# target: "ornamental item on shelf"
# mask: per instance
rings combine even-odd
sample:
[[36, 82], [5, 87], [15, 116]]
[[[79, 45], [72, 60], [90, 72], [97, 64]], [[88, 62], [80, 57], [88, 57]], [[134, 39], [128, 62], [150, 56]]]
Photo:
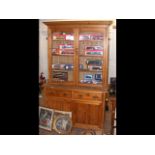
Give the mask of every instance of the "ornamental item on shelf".
[[103, 40], [103, 35], [101, 34], [96, 34], [98, 33], [94, 34], [80, 34], [79, 39], [80, 40]]
[[52, 54], [59, 55], [60, 53], [59, 49], [57, 48], [53, 48], [52, 50]]
[[53, 40], [65, 40], [65, 36], [63, 35], [55, 35], [54, 37], [53, 35]]
[[90, 34], [82, 34], [79, 36], [79, 40], [90, 40]]
[[89, 83], [89, 84], [93, 82], [93, 75], [91, 74], [85, 74], [84, 76], [84, 80], [79, 81], [82, 83]]
[[60, 55], [73, 55], [74, 54], [74, 50], [72, 49], [60, 49], [59, 51]]
[[85, 55], [87, 55], [98, 56], [103, 55], [103, 51], [99, 50], [93, 50], [89, 51], [91, 50], [87, 50], [85, 51]]
[[81, 83], [94, 84], [101, 84], [102, 82], [102, 74], [101, 73], [97, 73], [97, 74], [92, 75], [94, 74], [85, 74], [84, 76], [84, 80], [80, 80]]
[[74, 40], [74, 36], [73, 33], [60, 32], [56, 32], [54, 33], [53, 34], [53, 40]]
[[74, 40], [74, 36], [70, 34], [67, 34], [66, 36], [66, 40]]
[[103, 55], [103, 47], [101, 46], [86, 46], [85, 49], [85, 55]]
[[57, 71], [53, 71], [53, 80], [62, 81], [68, 81], [68, 72]]
[[68, 70], [73, 70], [74, 67], [73, 64], [52, 64], [52, 69], [59, 70], [65, 70], [63, 69]]
[[97, 59], [98, 60], [87, 60], [86, 62], [88, 70], [101, 70], [102, 68], [102, 61]]
[[79, 69], [82, 70], [84, 69], [84, 65], [83, 64], [79, 64]]
[[102, 74], [95, 74], [95, 81], [100, 82], [102, 81]]
[[59, 47], [59, 54], [66, 55], [74, 54], [74, 52], [73, 45], [71, 44], [60, 44]]
[[101, 46], [86, 46], [85, 49], [88, 50], [103, 50], [103, 47]]
[[90, 38], [90, 40], [103, 40], [103, 35], [91, 35]]

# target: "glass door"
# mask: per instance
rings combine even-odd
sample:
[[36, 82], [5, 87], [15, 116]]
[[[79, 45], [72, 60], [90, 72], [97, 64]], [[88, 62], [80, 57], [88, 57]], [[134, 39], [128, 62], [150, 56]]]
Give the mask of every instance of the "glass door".
[[51, 60], [52, 58], [51, 63], [52, 61], [51, 68], [52, 72], [51, 73], [51, 78], [53, 83], [63, 83], [72, 84], [76, 81], [74, 81], [74, 76], [75, 58], [74, 41], [74, 32], [70, 30], [61, 30], [59, 31], [53, 31], [52, 34], [52, 38], [51, 43], [52, 41], [51, 48], [51, 56], [52, 54]]
[[103, 80], [103, 68], [104, 44], [104, 32], [102, 31], [95, 30], [91, 30], [87, 29], [89, 30], [80, 30], [79, 33], [78, 41], [79, 43], [78, 55], [79, 71], [78, 70], [79, 82], [78, 80], [79, 85], [84, 86], [94, 86], [98, 87], [102, 86]]

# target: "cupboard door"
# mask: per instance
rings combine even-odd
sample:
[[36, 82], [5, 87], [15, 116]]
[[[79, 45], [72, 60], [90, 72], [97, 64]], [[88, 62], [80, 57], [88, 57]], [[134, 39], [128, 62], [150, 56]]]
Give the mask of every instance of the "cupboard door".
[[53, 83], [62, 84], [74, 84], [75, 82], [74, 72], [75, 68], [75, 41], [74, 43], [75, 37], [75, 33], [73, 29], [65, 29], [60, 28], [62, 29], [51, 29], [51, 36], [50, 42], [51, 46], [49, 48], [49, 55], [51, 55], [49, 60], [50, 64], [50, 77], [49, 77], [51, 82]]
[[59, 101], [53, 99], [53, 100], [48, 99], [48, 101], [47, 99], [45, 105], [49, 108], [57, 110], [62, 110], [62, 103]]
[[78, 123], [90, 125], [101, 127], [102, 127], [103, 123], [103, 117], [102, 104], [91, 104], [81, 103], [77, 103], [76, 106], [76, 123]]
[[62, 101], [62, 110], [65, 111], [71, 112], [72, 110], [71, 106], [71, 102], [69, 101]]
[[101, 129], [103, 125], [103, 111], [102, 104], [98, 104], [100, 105], [90, 105], [89, 108], [89, 115], [90, 113], [89, 118], [89, 123], [92, 125], [96, 125], [100, 127]]
[[78, 103], [76, 105], [76, 123], [88, 124], [89, 122], [89, 105], [88, 104]]
[[81, 86], [87, 86], [102, 87], [103, 83], [103, 79], [104, 75], [103, 76], [104, 68], [104, 64], [105, 62], [103, 60], [106, 47], [104, 45], [104, 38], [105, 40], [104, 34], [104, 30], [102, 29], [93, 29], [88, 28], [82, 29], [83, 28], [79, 29], [78, 46], [78, 65], [79, 63], [78, 75], [79, 79], [78, 80], [78, 84]]

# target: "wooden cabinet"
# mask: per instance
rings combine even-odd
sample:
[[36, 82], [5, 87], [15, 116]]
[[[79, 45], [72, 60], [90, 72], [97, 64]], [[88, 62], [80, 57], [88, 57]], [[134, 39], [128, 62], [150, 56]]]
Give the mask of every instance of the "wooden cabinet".
[[94, 128], [98, 128], [102, 129], [104, 122], [104, 111], [106, 95], [108, 92], [108, 31], [109, 25], [113, 22], [109, 21], [64, 21], [62, 22], [57, 21], [53, 22], [44, 22], [48, 27], [48, 82], [45, 87], [44, 92], [44, 106], [54, 109], [65, 111], [72, 111], [72, 119], [74, 127]]

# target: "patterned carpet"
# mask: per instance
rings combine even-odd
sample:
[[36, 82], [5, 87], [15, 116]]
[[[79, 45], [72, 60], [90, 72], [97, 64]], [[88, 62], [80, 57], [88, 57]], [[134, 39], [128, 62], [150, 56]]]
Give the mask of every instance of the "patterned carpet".
[[[87, 130], [79, 128], [73, 128], [71, 132], [72, 133], [66, 134], [69, 135], [100, 135], [103, 133], [101, 131]], [[38, 134], [43, 135], [60, 135], [60, 134], [53, 130], [52, 131], [48, 131], [43, 129], [40, 129], [40, 133]]]

